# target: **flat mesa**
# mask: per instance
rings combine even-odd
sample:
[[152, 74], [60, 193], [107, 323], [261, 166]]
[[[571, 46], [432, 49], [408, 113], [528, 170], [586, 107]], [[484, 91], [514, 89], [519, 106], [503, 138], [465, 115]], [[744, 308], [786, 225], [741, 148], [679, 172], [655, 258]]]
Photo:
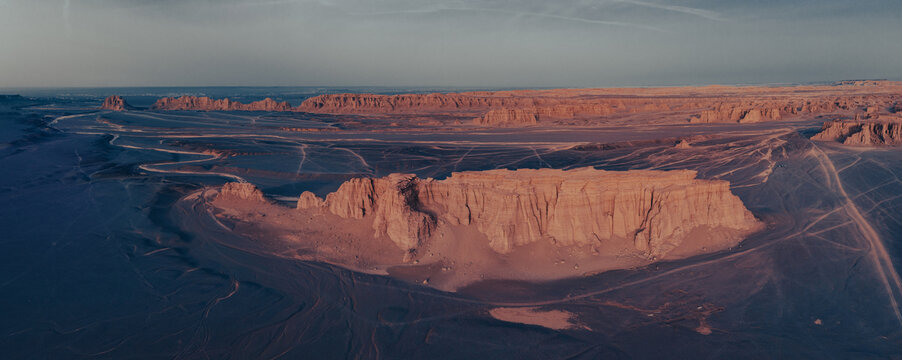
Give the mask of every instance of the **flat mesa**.
[[[252, 111], [327, 114], [349, 119], [361, 114], [371, 120], [379, 120], [390, 128], [450, 126], [456, 128], [532, 127], [570, 125], [635, 124], [753, 124], [765, 122], [792, 121], [839, 115], [845, 117], [898, 113], [902, 82], [877, 81], [864, 83], [844, 82], [826, 85], [782, 86], [723, 86], [655, 88], [570, 89], [490, 91], [387, 95], [362, 93], [322, 94], [306, 99], [297, 106], [268, 98], [246, 103], [231, 100], [192, 96], [159, 98], [150, 108], [155, 111]], [[116, 104], [121, 100], [112, 96], [103, 108], [113, 110], [128, 110]]]
[[614, 269], [629, 268], [664, 259], [676, 259], [735, 246], [744, 236], [758, 229], [761, 225], [730, 190], [728, 181], [697, 179], [694, 170], [667, 171], [638, 170], [619, 172], [583, 168], [574, 170], [532, 169], [457, 172], [442, 180], [422, 179], [410, 174], [394, 174], [381, 178], [352, 178], [323, 199], [307, 191], [300, 196], [295, 210], [261, 200], [250, 184], [227, 184], [213, 202], [225, 216], [244, 225], [238, 227], [251, 237], [275, 236], [306, 247], [316, 258], [356, 269], [382, 272], [449, 291], [482, 279], [544, 280], [578, 276]]

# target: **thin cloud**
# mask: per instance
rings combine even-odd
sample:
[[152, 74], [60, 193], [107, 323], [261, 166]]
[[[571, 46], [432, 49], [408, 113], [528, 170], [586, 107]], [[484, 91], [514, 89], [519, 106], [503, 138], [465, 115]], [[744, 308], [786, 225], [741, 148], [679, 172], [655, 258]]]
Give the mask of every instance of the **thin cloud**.
[[683, 6], [654, 3], [632, 0], [614, 0], [616, 1], [629, 4], [646, 7], [682, 13], [698, 16], [707, 19], [721, 22], [726, 21], [721, 14], [713, 11], [702, 9]]
[[591, 24], [626, 27], [641, 29], [658, 32], [667, 32], [661, 28], [640, 24], [627, 22], [600, 20], [546, 13], [527, 12], [501, 9], [475, 8], [438, 8], [436, 9], [410, 10], [359, 13], [353, 13], [351, 14], [362, 16], [382, 16], [412, 14], [431, 14], [443, 12], [472, 12], [477, 13], [482, 12], [497, 13], [527, 17], [535, 17], [575, 22]]
[[70, 18], [70, 10], [71, 4], [70, 0], [64, 0], [63, 3], [63, 7], [62, 11], [64, 23], [67, 31], [67, 36], [71, 35], [72, 31], [72, 28]]

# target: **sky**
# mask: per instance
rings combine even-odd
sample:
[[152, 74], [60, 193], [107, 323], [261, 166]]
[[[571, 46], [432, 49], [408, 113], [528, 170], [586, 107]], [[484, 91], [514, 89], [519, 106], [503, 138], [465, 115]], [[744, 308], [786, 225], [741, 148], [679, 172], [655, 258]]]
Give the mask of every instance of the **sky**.
[[432, 86], [465, 87], [594, 87], [727, 84], [800, 83], [855, 79], [902, 79], [902, 1], [896, 0], [440, 0], [0, 0], [0, 87], [205, 86]]

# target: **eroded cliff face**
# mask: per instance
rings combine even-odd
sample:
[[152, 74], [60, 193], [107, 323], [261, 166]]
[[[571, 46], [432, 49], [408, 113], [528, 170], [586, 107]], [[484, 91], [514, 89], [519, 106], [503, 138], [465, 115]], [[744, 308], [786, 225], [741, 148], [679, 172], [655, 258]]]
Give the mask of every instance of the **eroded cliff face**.
[[568, 171], [545, 169], [496, 170], [454, 173], [445, 180], [421, 179], [409, 174], [393, 174], [386, 177], [351, 179], [323, 200], [310, 193], [303, 193], [297, 208], [316, 209], [346, 218], [372, 219], [374, 236], [388, 236], [399, 248], [412, 252], [429, 241], [441, 241], [429, 237], [438, 226], [470, 226], [485, 235], [492, 250], [502, 254], [509, 253], [517, 247], [537, 242], [546, 242], [559, 246], [591, 246], [607, 242], [624, 242], [650, 257], [661, 256], [680, 245], [694, 230], [717, 229], [746, 233], [757, 227], [758, 222], [737, 197], [730, 192], [727, 181], [695, 179], [695, 171], [636, 171], [614, 172], [585, 168]]
[[781, 120], [781, 112], [779, 108], [747, 108], [741, 105], [729, 104], [718, 104], [714, 110], [703, 110], [699, 116], [690, 118], [690, 123], [721, 123], [728, 122], [751, 123], [766, 121]]
[[[617, 89], [569, 89], [492, 91], [449, 93], [384, 95], [376, 94], [330, 94], [311, 97], [297, 107], [269, 99], [246, 104], [231, 101], [189, 96], [160, 99], [152, 108], [159, 110], [254, 111], [290, 111], [329, 114], [345, 114], [389, 116], [402, 115], [421, 121], [431, 117], [452, 119], [456, 122], [473, 118], [473, 124], [484, 126], [519, 126], [546, 123], [578, 125], [622, 121], [650, 121], [664, 123], [750, 123], [826, 115], [879, 117], [898, 111], [902, 97], [902, 82], [881, 82], [866, 85], [851, 83], [823, 86], [749, 87], [712, 86], [708, 87]], [[432, 118], [435, 124], [443, 123]]]
[[[861, 95], [848, 95], [837, 92], [838, 88], [854, 93], [861, 86], [844, 85], [836, 86], [767, 88], [686, 88], [667, 93], [660, 89], [565, 89], [542, 91], [475, 92], [467, 93], [381, 95], [369, 94], [337, 94], [316, 96], [303, 102], [297, 109], [304, 112], [338, 114], [409, 114], [452, 113], [477, 115], [475, 123], [479, 125], [501, 124], [505, 126], [512, 124], [508, 119], [526, 119], [534, 117], [539, 121], [640, 113], [689, 113], [688, 121], [692, 123], [749, 123], [781, 120], [786, 116], [809, 115], [842, 112], [865, 112], [885, 108], [890, 109], [900, 96], [890, 93], [881, 93], [883, 87], [877, 86]], [[887, 90], [895, 89], [895, 83], [888, 83]], [[522, 113], [513, 114], [514, 109]]]
[[232, 101], [228, 98], [216, 100], [206, 97], [184, 96], [176, 98], [169, 97], [158, 99], [152, 107], [155, 110], [185, 110], [208, 111], [269, 111], [273, 112], [292, 111], [293, 108], [286, 102], [278, 102], [270, 98], [245, 104], [238, 102]]
[[537, 115], [535, 109], [510, 109], [505, 108], [501, 109], [494, 109], [487, 112], [484, 116], [474, 119], [474, 123], [479, 125], [494, 126], [518, 126], [533, 125], [537, 123]]
[[834, 121], [824, 123], [821, 132], [812, 137], [813, 140], [830, 141], [842, 142], [845, 145], [860, 145], [864, 146], [887, 145], [898, 145], [902, 144], [902, 120], [895, 122], [885, 122], [869, 121], [865, 122], [855, 121]]
[[123, 111], [135, 109], [126, 102], [122, 97], [115, 95], [106, 98], [100, 108], [104, 110]]

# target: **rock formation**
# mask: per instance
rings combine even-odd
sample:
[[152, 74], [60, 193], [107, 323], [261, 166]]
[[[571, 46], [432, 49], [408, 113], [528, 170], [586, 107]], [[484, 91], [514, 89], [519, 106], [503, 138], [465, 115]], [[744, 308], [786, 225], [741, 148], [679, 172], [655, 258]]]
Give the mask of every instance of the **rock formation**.
[[245, 104], [238, 102], [232, 101], [228, 98], [216, 100], [206, 97], [184, 96], [178, 98], [166, 97], [155, 102], [151, 108], [155, 110], [185, 110], [208, 111], [269, 111], [273, 112], [292, 111], [293, 108], [286, 102], [278, 102], [270, 98]]
[[484, 116], [474, 119], [474, 123], [479, 125], [496, 126], [514, 126], [533, 125], [537, 123], [537, 117], [534, 110], [526, 109], [509, 109], [503, 108], [501, 109], [493, 109], [487, 112]]
[[833, 121], [831, 122], [825, 122], [820, 133], [813, 136], [812, 140], [831, 141], [835, 141], [843, 143], [845, 145], [863, 145], [867, 146], [880, 145], [898, 145], [902, 144], [902, 121], [898, 122], [878, 122], [874, 121], [864, 122]]
[[312, 208], [316, 208], [323, 207], [324, 203], [323, 199], [316, 197], [313, 193], [309, 192], [303, 192], [299, 198], [297, 204], [297, 208], [301, 209]]
[[685, 139], [683, 139], [679, 141], [674, 147], [678, 149], [689, 149], [691, 148], [691, 144]]
[[264, 201], [263, 193], [251, 183], [230, 182], [223, 185], [218, 196], [221, 198], [229, 200], [258, 201]]
[[103, 103], [101, 109], [105, 110], [120, 111], [132, 110], [135, 108], [130, 105], [121, 97], [117, 95], [113, 95], [106, 98]]
[[371, 219], [376, 237], [387, 236], [400, 248], [412, 252], [426, 243], [437, 226], [472, 226], [487, 237], [491, 249], [500, 254], [509, 253], [516, 247], [544, 240], [558, 246], [590, 246], [605, 242], [628, 242], [630, 246], [650, 257], [663, 255], [677, 246], [695, 229], [723, 229], [746, 233], [757, 226], [757, 221], [730, 190], [727, 181], [695, 179], [695, 171], [637, 171], [615, 172], [583, 168], [569, 171], [549, 169], [496, 170], [454, 173], [445, 180], [421, 179], [409, 174], [394, 174], [381, 178], [361, 178], [349, 180], [323, 200], [308, 192], [301, 195], [297, 206], [302, 209], [316, 209], [346, 218]]
[[473, 119], [472, 124], [486, 126], [512, 126], [542, 123], [587, 124], [637, 120], [635, 114], [648, 114], [648, 119], [663, 123], [679, 123], [687, 120], [691, 123], [752, 123], [826, 114], [844, 116], [862, 113], [870, 118], [879, 117], [882, 112], [897, 112], [902, 101], [902, 82], [877, 82], [864, 85], [857, 81], [828, 86], [740, 87], [710, 87], [611, 89], [573, 89], [490, 91], [447, 93], [383, 95], [379, 94], [330, 94], [311, 97], [297, 107], [270, 99], [244, 104], [224, 99], [216, 100], [205, 97], [184, 96], [179, 98], [162, 98], [152, 108], [157, 110], [256, 111], [294, 111], [325, 114], [380, 115], [384, 116], [407, 115], [421, 123], [431, 117], [448, 119], [448, 123]]
[[764, 109], [754, 108], [748, 109], [736, 104], [720, 104], [713, 110], [703, 110], [699, 116], [690, 117], [689, 123], [719, 123], [728, 122], [751, 123], [764, 121], [781, 120], [780, 108], [772, 108]]

